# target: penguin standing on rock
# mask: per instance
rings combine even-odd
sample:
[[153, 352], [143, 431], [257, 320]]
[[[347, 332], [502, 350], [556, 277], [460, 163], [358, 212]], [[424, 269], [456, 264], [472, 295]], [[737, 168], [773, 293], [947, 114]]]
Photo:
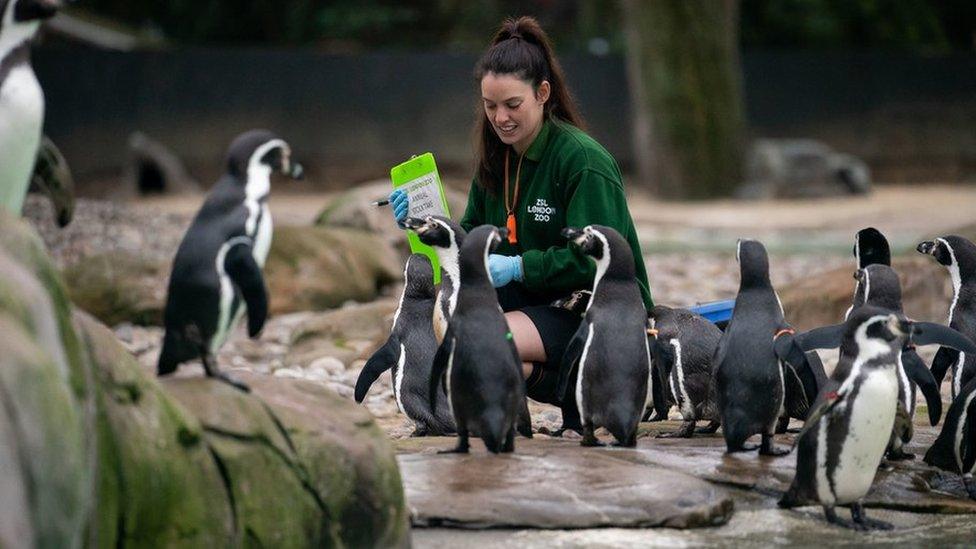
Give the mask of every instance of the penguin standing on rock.
[[[458, 447], [447, 452], [468, 453], [470, 435], [480, 436], [491, 453], [506, 453], [514, 451], [515, 430], [531, 439], [531, 420], [528, 410], [520, 359], [488, 273], [487, 256], [501, 241], [507, 230], [483, 224], [472, 230], [464, 239], [460, 248], [459, 263], [460, 285], [455, 309], [448, 322], [447, 332], [434, 357], [429, 390], [431, 411], [437, 413], [437, 385], [443, 383], [455, 420], [458, 436]], [[428, 219], [428, 223], [438, 224], [438, 220]]]
[[[657, 305], [652, 310], [650, 316], [652, 327], [651, 351], [653, 359], [653, 368], [665, 381], [666, 393], [670, 395], [670, 401], [678, 407], [684, 422], [677, 432], [657, 435], [661, 438], [691, 438], [695, 432], [714, 433], [720, 425], [712, 366], [712, 359], [722, 335], [721, 329], [703, 317], [688, 310]], [[696, 421], [709, 420], [709, 426], [696, 431]]]
[[[950, 274], [953, 290], [953, 296], [948, 315], [948, 325], [971, 339], [976, 340], [976, 245], [961, 236], [944, 236], [931, 241], [921, 242], [917, 248], [918, 252], [933, 256], [937, 262], [945, 266]], [[968, 382], [976, 377], [976, 354], [960, 352], [943, 346], [939, 349], [933, 361], [931, 370], [937, 382], [941, 384], [948, 370], [952, 371], [951, 397], [954, 401]]]
[[598, 225], [590, 225], [582, 229], [566, 228], [561, 233], [596, 263], [596, 273], [591, 298], [582, 322], [568, 345], [563, 357], [558, 390], [565, 400], [571, 398], [569, 381], [575, 371], [575, 398], [583, 429], [582, 446], [601, 446], [593, 431], [599, 427], [606, 427], [621, 446], [635, 446], [637, 427], [649, 398], [651, 361], [647, 332], [647, 315], [636, 280], [633, 255], [625, 239], [614, 229]]
[[817, 382], [804, 354], [796, 344], [792, 329], [786, 324], [781, 303], [770, 281], [768, 257], [764, 246], [756, 240], [740, 240], [737, 245], [737, 258], [740, 265], [741, 279], [731, 321], [723, 334], [713, 360], [720, 418], [728, 452], [753, 451], [756, 446], [746, 446], [746, 439], [760, 433], [763, 439], [759, 448], [760, 455], [783, 455], [789, 451], [774, 447], [773, 436], [779, 418], [786, 414], [786, 372], [807, 387], [799, 396], [816, 392]]
[[413, 436], [439, 436], [455, 433], [455, 425], [448, 408], [446, 394], [442, 387], [437, 387], [437, 413], [431, 410], [428, 392], [431, 367], [437, 344], [433, 330], [432, 317], [435, 305], [435, 291], [433, 281], [433, 272], [430, 261], [423, 254], [413, 254], [407, 260], [404, 271], [404, 286], [394, 318], [391, 334], [386, 343], [370, 357], [360, 374], [355, 387], [355, 400], [361, 403], [370, 387], [383, 372], [392, 368], [393, 389], [398, 408], [412, 420], [416, 426]]
[[59, 0], [0, 0], [0, 205], [19, 217], [34, 168], [40, 142], [44, 116], [44, 95], [30, 63], [30, 42], [43, 20], [51, 18], [64, 3]]
[[[797, 466], [795, 478], [778, 505], [787, 508], [815, 504], [822, 505], [828, 522], [862, 530], [877, 528], [890, 529], [891, 525], [865, 517], [861, 500], [870, 488], [894, 426], [899, 391], [898, 368], [902, 348], [912, 342], [923, 345], [939, 341], [966, 349], [974, 349], [973, 343], [953, 330], [932, 323], [916, 323], [886, 309], [865, 305], [854, 310], [844, 324], [838, 365], [822, 390], [798, 438]], [[853, 523], [844, 522], [835, 515], [834, 506], [850, 504]]]
[[248, 314], [248, 335], [254, 339], [263, 327], [268, 312], [268, 298], [262, 271], [272, 240], [272, 221], [267, 202], [272, 171], [298, 178], [302, 175], [301, 165], [291, 162], [291, 149], [287, 143], [269, 131], [253, 130], [240, 135], [231, 143], [227, 156], [227, 171], [215, 185], [184, 236], [174, 259], [164, 316], [165, 333], [156, 373], [161, 376], [173, 373], [181, 363], [200, 357], [207, 375], [221, 379], [243, 390], [249, 390], [246, 386], [218, 370], [215, 355], [246, 310]]

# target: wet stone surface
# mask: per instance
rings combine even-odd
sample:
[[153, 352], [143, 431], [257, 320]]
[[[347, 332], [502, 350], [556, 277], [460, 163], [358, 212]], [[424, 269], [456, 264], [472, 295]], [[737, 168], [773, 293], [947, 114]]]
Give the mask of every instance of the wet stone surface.
[[635, 450], [619, 448], [582, 449], [575, 443], [541, 436], [534, 440], [520, 439], [516, 441], [517, 452], [509, 455], [490, 455], [475, 442], [470, 454], [435, 454], [434, 450], [451, 446], [453, 440], [446, 438], [402, 441], [401, 450], [408, 446], [425, 448], [419, 453], [401, 454], [398, 459], [414, 526], [451, 526], [464, 528], [513, 527], [542, 528], [588, 528], [601, 526], [694, 528], [722, 524], [728, 521], [733, 509], [732, 500], [723, 488], [665, 468], [634, 462]]

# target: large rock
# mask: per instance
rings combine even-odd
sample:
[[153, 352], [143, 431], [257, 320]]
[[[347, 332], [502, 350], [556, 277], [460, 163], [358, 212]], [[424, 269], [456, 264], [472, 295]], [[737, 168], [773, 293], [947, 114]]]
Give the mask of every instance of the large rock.
[[[316, 225], [344, 227], [366, 231], [379, 235], [387, 244], [396, 248], [404, 258], [409, 252], [409, 247], [401, 229], [393, 222], [389, 207], [378, 207], [371, 205], [376, 200], [386, 198], [392, 190], [389, 180], [382, 180], [361, 185], [347, 191], [338, 196], [323, 209], [316, 221]], [[445, 191], [449, 208], [453, 219], [459, 219], [463, 215], [467, 200], [466, 194], [445, 186]]]
[[752, 143], [746, 159], [746, 182], [736, 193], [743, 198], [804, 198], [838, 196], [868, 193], [871, 187], [871, 175], [867, 164], [853, 155], [838, 153], [822, 142], [810, 139], [759, 139]]
[[[283, 226], [276, 229], [264, 272], [269, 291], [271, 314], [327, 309], [339, 306], [348, 301], [369, 301], [377, 297], [384, 288], [402, 278], [402, 264], [397, 253], [375, 236], [365, 232], [342, 228]], [[171, 267], [171, 259], [161, 259], [158, 253], [145, 254], [112, 251], [83, 257], [65, 269], [63, 274], [72, 302], [105, 323], [113, 326], [125, 322], [140, 325], [161, 325]]]
[[170, 263], [153, 257], [114, 251], [89, 256], [64, 270], [63, 276], [72, 301], [78, 306], [108, 325], [114, 325], [127, 322], [139, 325], [162, 325]]
[[[673, 470], [652, 466], [636, 465], [627, 458], [636, 451], [627, 449], [582, 449], [576, 442], [545, 439], [533, 440], [517, 439], [515, 455], [486, 455], [478, 440], [474, 440], [471, 454], [440, 455], [427, 452], [401, 455], [399, 459], [414, 524], [420, 526], [448, 525], [467, 528], [512, 527], [550, 528], [633, 527], [665, 526], [675, 528], [690, 528], [725, 524], [734, 510], [732, 500], [722, 488]], [[410, 447], [447, 448], [454, 444], [454, 439], [401, 440], [400, 450]]]
[[36, 236], [20, 222], [0, 214], [0, 506], [0, 545], [7, 546], [267, 546], [396, 546], [410, 543], [403, 494], [392, 450], [365, 410], [317, 385], [271, 378], [249, 378], [257, 394], [245, 394], [211, 378], [171, 379], [161, 384], [145, 373], [109, 330], [84, 312], [72, 315], [62, 287]]
[[[817, 327], [841, 322], [852, 302], [855, 285], [853, 275], [855, 270], [853, 266], [835, 269], [799, 279], [778, 290], [787, 319], [802, 331]], [[945, 269], [930, 259], [919, 255], [892, 257], [892, 267], [898, 274], [902, 287], [904, 311], [910, 316], [921, 320], [944, 321], [951, 298], [951, 289]]]
[[322, 310], [336, 307], [348, 301], [366, 302], [375, 299], [384, 287], [402, 278], [402, 263], [396, 253], [379, 238], [364, 231], [331, 227], [310, 227], [284, 226], [276, 229], [265, 269], [265, 276], [271, 298], [270, 306], [272, 314], [310, 310]]

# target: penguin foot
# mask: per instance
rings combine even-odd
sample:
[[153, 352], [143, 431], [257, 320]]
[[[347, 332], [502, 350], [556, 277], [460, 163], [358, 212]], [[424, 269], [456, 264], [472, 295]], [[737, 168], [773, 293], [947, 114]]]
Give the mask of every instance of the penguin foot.
[[700, 434], [714, 434], [719, 429], [721, 425], [721, 421], [710, 421], [708, 425], [704, 427], [700, 427], [695, 429], [695, 433]]
[[413, 437], [423, 437], [428, 436], [429, 432], [427, 428], [423, 427], [417, 426], [413, 432], [408, 436]]
[[686, 422], [676, 431], [668, 433], [660, 433], [656, 435], [656, 438], [692, 438], [695, 431], [695, 422], [693, 421]]
[[893, 525], [883, 521], [868, 518], [865, 513], [862, 504], [858, 502], [851, 505], [851, 511], [853, 522], [852, 528], [860, 531], [877, 530], [889, 530], [893, 529]]
[[583, 429], [583, 437], [580, 444], [585, 447], [592, 447], [605, 446], [605, 444], [599, 441], [594, 434], [594, 430], [592, 426], [586, 425]]
[[976, 480], [972, 477], [963, 477], [963, 481], [966, 488], [968, 494], [971, 499], [976, 500]]
[[762, 442], [759, 451], [759, 455], [770, 456], [783, 456], [790, 453], [790, 449], [786, 448], [779, 448], [774, 445], [772, 435], [764, 435], [762, 437]]
[[615, 447], [623, 447], [632, 448], [636, 447], [636, 432], [631, 437], [626, 440], [622, 441], [616, 440], [611, 445]]
[[438, 451], [438, 454], [449, 454], [458, 453], [465, 454], [469, 452], [469, 446], [468, 435], [467, 431], [459, 432], [457, 446], [452, 449]]
[[250, 387], [244, 383], [225, 373], [219, 372], [214, 375], [215, 378], [224, 382], [246, 393], [250, 393], [251, 391]]
[[893, 449], [888, 452], [885, 457], [889, 461], [897, 461], [912, 460], [916, 458], [916, 455], [912, 453], [906, 452], [901, 449], [895, 450]]

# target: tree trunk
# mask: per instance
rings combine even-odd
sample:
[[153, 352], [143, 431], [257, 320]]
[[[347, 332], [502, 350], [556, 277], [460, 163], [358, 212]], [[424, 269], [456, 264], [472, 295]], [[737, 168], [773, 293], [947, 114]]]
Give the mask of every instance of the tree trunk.
[[706, 198], [730, 195], [740, 182], [743, 158], [744, 109], [742, 100], [740, 61], [737, 42], [738, 0], [621, 0], [623, 23], [627, 38], [627, 66], [633, 114], [635, 161], [640, 184], [666, 198]]

